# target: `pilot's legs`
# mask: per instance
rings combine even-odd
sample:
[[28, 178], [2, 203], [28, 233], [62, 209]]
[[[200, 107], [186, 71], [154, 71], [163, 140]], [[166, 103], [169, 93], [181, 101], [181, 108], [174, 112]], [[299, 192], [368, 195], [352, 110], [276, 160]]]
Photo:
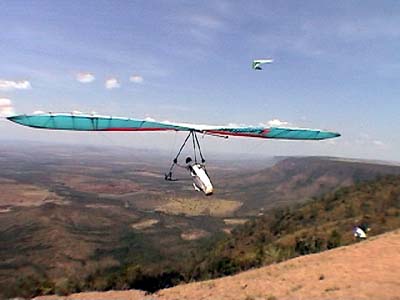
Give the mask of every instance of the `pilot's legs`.
[[194, 183], [193, 182], [193, 186], [195, 190], [196, 191], [201, 191], [199, 187]]

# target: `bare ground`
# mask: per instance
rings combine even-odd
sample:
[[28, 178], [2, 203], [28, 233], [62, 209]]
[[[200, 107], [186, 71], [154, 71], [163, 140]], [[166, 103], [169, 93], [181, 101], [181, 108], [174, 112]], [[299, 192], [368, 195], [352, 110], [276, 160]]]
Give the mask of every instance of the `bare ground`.
[[152, 295], [147, 295], [139, 291], [114, 291], [103, 293], [84, 293], [72, 295], [66, 298], [54, 297], [40, 297], [44, 300], [57, 299], [79, 299], [160, 300], [208, 299], [219, 300], [237, 299], [241, 300], [316, 299], [369, 299], [373, 300], [380, 299], [391, 300], [400, 299], [400, 229], [351, 246], [343, 247], [321, 253], [296, 258], [282, 263], [253, 270], [220, 279], [181, 285], [173, 288], [162, 290]]
[[177, 215], [182, 214], [187, 216], [191, 216], [208, 215], [218, 217], [230, 216], [243, 205], [238, 201], [218, 199], [212, 199], [198, 198], [194, 199], [178, 198], [170, 198], [169, 201], [160, 206], [155, 209], [156, 211]]
[[57, 176], [57, 180], [65, 184], [71, 188], [79, 191], [93, 193], [102, 194], [117, 195], [121, 195], [129, 193], [136, 192], [140, 190], [140, 185], [132, 181], [125, 179], [115, 179], [109, 178], [101, 180], [97, 177], [77, 174], [72, 175], [66, 175], [62, 174]]
[[40, 187], [35, 185], [27, 184], [21, 184], [11, 180], [1, 179], [0, 177], [0, 206], [4, 206], [0, 211], [3, 212], [8, 212], [12, 210], [7, 207], [18, 206], [39, 206], [47, 203], [64, 204], [68, 204], [68, 201], [63, 200], [63, 198], [45, 188]]
[[210, 235], [210, 233], [204, 230], [198, 229], [194, 229], [186, 232], [184, 232], [180, 235], [183, 240], [195, 240], [203, 238]]
[[137, 230], [141, 230], [149, 228], [159, 223], [159, 220], [155, 219], [148, 219], [135, 223], [131, 225], [132, 228]]

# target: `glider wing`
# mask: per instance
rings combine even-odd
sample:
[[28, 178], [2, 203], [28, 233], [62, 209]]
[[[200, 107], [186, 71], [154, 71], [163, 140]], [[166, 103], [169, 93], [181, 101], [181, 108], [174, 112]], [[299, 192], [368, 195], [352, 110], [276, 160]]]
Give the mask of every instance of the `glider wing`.
[[172, 124], [156, 122], [151, 120], [141, 120], [129, 118], [113, 117], [109, 116], [91, 115], [67, 113], [43, 113], [45, 114], [20, 115], [9, 117], [7, 118], [16, 123], [35, 128], [61, 130], [86, 131], [161, 131], [165, 130], [188, 131], [191, 129], [181, 126], [177, 126]]
[[252, 65], [253, 69], [260, 70], [261, 70], [261, 65], [269, 63], [272, 63], [273, 61], [273, 59], [255, 59], [257, 60], [253, 60]]
[[341, 135], [335, 132], [328, 131], [316, 129], [295, 128], [273, 127], [263, 127], [248, 127], [226, 128], [222, 128], [207, 130], [203, 131], [214, 134], [235, 136], [254, 137], [258, 138], [275, 139], [298, 140], [320, 140], [338, 137]]
[[252, 137], [271, 139], [304, 140], [321, 140], [340, 136], [339, 133], [315, 129], [293, 128], [254, 126], [236, 127], [227, 127], [204, 125], [186, 124], [182, 124], [166, 122], [158, 122], [151, 120], [142, 120], [138, 119], [92, 115], [64, 113], [43, 113], [45, 114], [20, 115], [8, 117], [9, 120], [22, 125], [37, 128], [59, 130], [88, 131], [193, 131], [206, 134], [217, 135]]

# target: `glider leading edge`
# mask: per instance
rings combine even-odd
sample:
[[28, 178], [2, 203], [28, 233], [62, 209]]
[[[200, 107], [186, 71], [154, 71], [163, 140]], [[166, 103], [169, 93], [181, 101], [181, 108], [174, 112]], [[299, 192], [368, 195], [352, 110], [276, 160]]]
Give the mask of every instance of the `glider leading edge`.
[[[209, 135], [222, 137], [235, 136], [271, 139], [302, 140], [322, 140], [331, 138], [340, 137], [339, 133], [315, 129], [275, 127], [253, 126], [243, 126], [239, 127], [229, 126], [216, 126], [206, 125], [184, 124], [127, 118], [85, 114], [63, 113], [40, 113], [42, 114], [22, 115], [17, 115], [6, 118], [11, 121], [22, 125], [41, 129], [62, 130], [85, 131], [180, 131], [189, 133], [174, 160], [169, 171], [165, 176], [165, 180], [172, 180], [172, 173], [174, 166], [178, 164], [178, 158], [189, 139], [191, 139], [194, 151], [194, 161], [188, 160], [186, 168], [190, 171], [195, 189], [203, 191], [207, 195], [213, 194], [213, 187], [205, 167], [205, 160], [201, 152], [200, 144], [197, 137], [197, 134]], [[202, 162], [197, 162], [197, 153], [199, 154]]]

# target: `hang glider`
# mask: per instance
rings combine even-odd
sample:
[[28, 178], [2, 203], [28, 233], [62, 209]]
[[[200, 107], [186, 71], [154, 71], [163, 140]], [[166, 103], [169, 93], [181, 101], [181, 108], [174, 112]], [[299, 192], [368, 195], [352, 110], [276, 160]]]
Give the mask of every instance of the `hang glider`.
[[[6, 118], [9, 120], [18, 124], [35, 128], [55, 130], [90, 131], [130, 131], [134, 132], [147, 131], [176, 131], [189, 132], [177, 155], [174, 159], [169, 171], [165, 175], [165, 180], [174, 181], [172, 172], [175, 166], [179, 166], [188, 170], [193, 180], [193, 185], [195, 189], [204, 192], [205, 196], [213, 194], [213, 186], [205, 167], [205, 160], [203, 156], [197, 134], [209, 135], [227, 138], [231, 136], [271, 139], [300, 140], [321, 140], [338, 137], [340, 133], [315, 129], [274, 127], [256, 126], [217, 126], [173, 123], [169, 122], [158, 122], [148, 119], [143, 120], [139, 119], [71, 113], [39, 113], [41, 114], [23, 115], [18, 115]], [[193, 146], [194, 162], [190, 157], [186, 158], [186, 166], [181, 166], [178, 162], [178, 158], [190, 138]], [[197, 159], [198, 154], [201, 159], [199, 163]]]
[[165, 122], [157, 122], [152, 120], [127, 118], [96, 115], [67, 113], [42, 113], [44, 114], [19, 115], [8, 117], [9, 120], [22, 125], [36, 128], [58, 130], [87, 131], [183, 131], [222, 136], [234, 136], [251, 137], [271, 139], [304, 140], [320, 140], [332, 138], [340, 136], [339, 133], [315, 129], [276, 127], [252, 126], [242, 126], [238, 127], [232, 126], [221, 126], [201, 125]]
[[255, 59], [257, 60], [253, 60], [252, 64], [252, 68], [255, 70], [262, 70], [261, 66], [265, 64], [269, 64], [273, 62], [273, 59]]

